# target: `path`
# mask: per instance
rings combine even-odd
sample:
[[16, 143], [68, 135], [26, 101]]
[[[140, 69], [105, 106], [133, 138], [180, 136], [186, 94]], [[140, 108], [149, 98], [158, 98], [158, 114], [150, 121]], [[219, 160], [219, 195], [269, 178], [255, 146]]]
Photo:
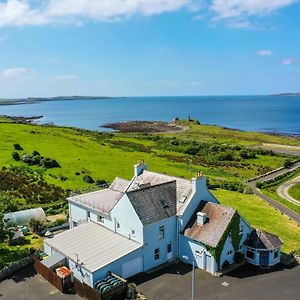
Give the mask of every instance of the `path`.
[[254, 179], [248, 182], [247, 184], [253, 193], [268, 203], [276, 209], [299, 224], [300, 224], [300, 215], [292, 210], [276, 201], [269, 197], [263, 194], [256, 186], [256, 181], [264, 182], [275, 178], [286, 173], [296, 170], [300, 167], [300, 162], [295, 162], [291, 168], [284, 168], [280, 170], [274, 172], [265, 176], [263, 176], [258, 179]]
[[283, 183], [283, 184], [278, 187], [277, 192], [277, 193], [280, 197], [285, 199], [297, 205], [300, 205], [300, 201], [297, 200], [291, 196], [288, 192], [291, 187], [298, 183], [300, 183], [300, 176], [297, 177], [292, 179], [288, 181]]

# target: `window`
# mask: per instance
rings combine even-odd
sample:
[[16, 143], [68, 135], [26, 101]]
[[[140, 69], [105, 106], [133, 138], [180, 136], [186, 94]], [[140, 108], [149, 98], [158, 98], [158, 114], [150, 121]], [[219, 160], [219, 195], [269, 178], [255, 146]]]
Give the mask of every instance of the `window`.
[[242, 234], [243, 233], [243, 229], [244, 229], [243, 225], [240, 225], [240, 232], [238, 233]]
[[135, 233], [135, 230], [132, 229], [131, 232], [134, 236]]
[[196, 256], [202, 256], [202, 252], [201, 252], [198, 250], [196, 250], [195, 253]]
[[246, 257], [250, 259], [254, 259], [254, 252], [253, 251], [248, 249], [246, 252]]
[[276, 259], [277, 258], [279, 253], [278, 254], [278, 250], [275, 250], [274, 253], [274, 259]]
[[167, 253], [171, 253], [172, 251], [172, 245], [170, 242], [167, 246]]
[[120, 228], [120, 223], [118, 221], [116, 224], [117, 229], [118, 228]]
[[97, 216], [97, 221], [99, 222], [104, 223], [104, 217], [100, 215]]
[[157, 247], [154, 251], [154, 259], [157, 260], [160, 258], [160, 249], [158, 248]]
[[90, 218], [90, 211], [88, 211], [87, 214], [87, 218]]
[[164, 230], [164, 226], [160, 226], [159, 229], [159, 239], [163, 239], [165, 234]]
[[232, 255], [233, 251], [231, 250], [227, 252], [227, 255]]

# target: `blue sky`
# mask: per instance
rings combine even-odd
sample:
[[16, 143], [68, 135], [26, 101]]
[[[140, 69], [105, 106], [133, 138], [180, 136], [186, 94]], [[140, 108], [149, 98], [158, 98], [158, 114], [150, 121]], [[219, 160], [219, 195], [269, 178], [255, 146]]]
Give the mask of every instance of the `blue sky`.
[[298, 0], [46, 0], [0, 0], [0, 98], [14, 97], [72, 95], [146, 96], [165, 95], [219, 95], [264, 94], [283, 92], [300, 92], [300, 5]]

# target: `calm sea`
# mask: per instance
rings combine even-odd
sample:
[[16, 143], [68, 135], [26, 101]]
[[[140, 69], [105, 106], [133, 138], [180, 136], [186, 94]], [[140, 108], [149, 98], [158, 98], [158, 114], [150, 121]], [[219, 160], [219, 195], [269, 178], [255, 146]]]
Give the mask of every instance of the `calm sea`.
[[296, 134], [300, 134], [300, 97], [295, 97], [253, 96], [201, 96], [197, 97], [143, 97], [112, 99], [51, 101], [32, 104], [11, 106], [0, 106], [0, 115], [23, 116], [35, 116], [40, 115], [44, 116], [38, 123], [47, 123], [52, 122], [57, 125], [72, 126], [95, 130], [102, 130], [101, 125], [105, 123], [132, 120], [152, 120], [169, 121], [176, 117], [185, 119], [190, 115], [193, 119], [198, 119], [201, 123], [222, 125], [222, 126], [244, 130]]

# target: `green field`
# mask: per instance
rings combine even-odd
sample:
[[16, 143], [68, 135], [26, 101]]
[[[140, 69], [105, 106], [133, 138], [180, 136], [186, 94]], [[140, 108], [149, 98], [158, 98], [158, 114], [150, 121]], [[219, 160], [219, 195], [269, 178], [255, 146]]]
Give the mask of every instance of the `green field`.
[[278, 211], [254, 195], [246, 195], [223, 190], [217, 190], [212, 192], [221, 203], [221, 204], [232, 207], [238, 210], [252, 226], [269, 232], [278, 235], [284, 243], [282, 250], [287, 253], [288, 253], [296, 249], [300, 249], [300, 228], [297, 223], [289, 219]]
[[295, 185], [289, 189], [289, 194], [295, 199], [300, 201], [300, 183], [299, 183]]
[[[133, 166], [137, 161], [142, 159], [147, 162], [151, 171], [159, 172], [189, 179], [199, 171], [208, 177], [210, 185], [227, 189], [219, 189], [214, 192], [222, 203], [237, 208], [253, 226], [264, 229], [279, 235], [285, 242], [284, 250], [287, 252], [300, 248], [299, 228], [295, 223], [290, 221], [255, 196], [234, 192], [228, 190], [238, 190], [243, 192], [245, 186], [243, 182], [247, 179], [279, 167], [283, 165], [287, 157], [273, 154], [269, 151], [254, 150], [248, 146], [258, 146], [264, 143], [273, 143], [291, 145], [300, 145], [300, 140], [288, 137], [279, 137], [258, 133], [253, 133], [230, 130], [215, 126], [197, 125], [191, 122], [189, 131], [172, 134], [142, 134], [102, 133], [70, 128], [13, 123], [6, 118], [0, 118], [0, 167], [6, 167], [1, 173], [12, 175], [12, 182], [20, 182], [24, 184], [16, 187], [17, 193], [10, 187], [2, 188], [2, 192], [12, 196], [19, 209], [31, 206], [42, 206], [52, 211], [56, 211], [55, 204], [51, 209], [49, 203], [44, 201], [45, 197], [29, 203], [28, 198], [22, 196], [18, 188], [29, 194], [33, 191], [40, 193], [37, 187], [43, 183], [43, 192], [50, 185], [64, 189], [67, 195], [71, 189], [85, 191], [100, 188], [94, 183], [88, 183], [83, 179], [90, 175], [93, 181], [110, 182], [117, 176], [129, 179], [133, 176]], [[13, 159], [12, 153], [17, 152], [21, 158], [26, 153], [31, 155], [36, 150], [41, 156], [58, 161], [59, 167], [49, 168], [33, 165]], [[18, 144], [24, 149], [16, 151], [14, 144]], [[61, 199], [57, 205], [63, 205]]]

